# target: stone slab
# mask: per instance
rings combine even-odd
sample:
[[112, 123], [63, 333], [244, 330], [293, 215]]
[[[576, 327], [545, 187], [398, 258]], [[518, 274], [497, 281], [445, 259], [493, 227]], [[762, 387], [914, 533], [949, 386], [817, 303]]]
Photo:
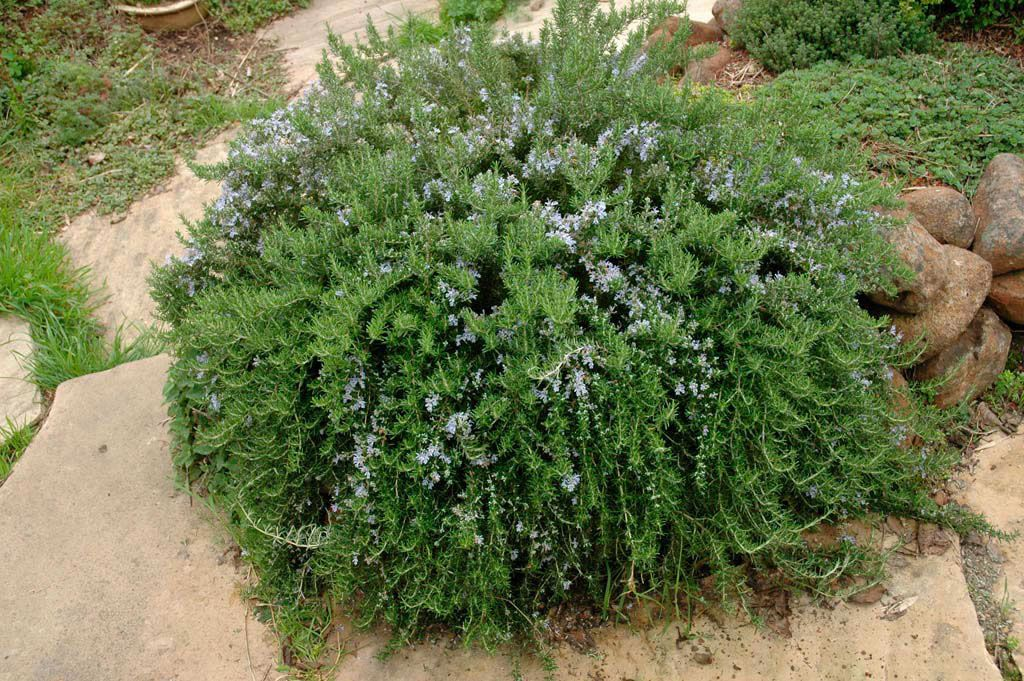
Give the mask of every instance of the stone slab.
[[[634, 631], [623, 626], [607, 627], [594, 631], [595, 649], [581, 653], [563, 644], [552, 650], [557, 669], [549, 676], [537, 658], [528, 656], [493, 655], [463, 647], [446, 638], [400, 650], [384, 662], [375, 657], [387, 641], [384, 634], [354, 634], [346, 642], [352, 654], [344, 658], [336, 672], [335, 681], [426, 681], [519, 678], [528, 680], [587, 681], [598, 679], [678, 679], [688, 681], [843, 681], [865, 679], [952, 681], [998, 681], [1002, 677], [985, 648], [984, 639], [959, 563], [959, 547], [954, 545], [944, 555], [910, 558], [886, 583], [888, 594], [872, 606], [840, 603], [832, 610], [806, 601], [796, 604], [790, 623], [792, 636], [787, 639], [767, 629], [758, 630], [746, 620], [697, 618], [688, 641], [686, 622], [657, 625], [647, 631]], [[900, 615], [900, 604], [910, 606]]]
[[[118, 326], [124, 325], [124, 337], [136, 337], [140, 330], [154, 323], [155, 304], [151, 298], [147, 281], [153, 264], [162, 264], [169, 255], [179, 255], [183, 250], [175, 234], [185, 229], [180, 218], [194, 220], [201, 217], [203, 206], [219, 197], [221, 184], [198, 179], [180, 159], [173, 175], [147, 195], [134, 202], [123, 216], [106, 216], [90, 211], [77, 217], [61, 234], [75, 267], [89, 267], [95, 284], [105, 284], [104, 295], [97, 313], [111, 340]], [[410, 13], [437, 15], [437, 0], [313, 0], [310, 5], [272, 23], [266, 30], [266, 37], [276, 39], [283, 54], [289, 79], [288, 92], [293, 95], [316, 78], [315, 68], [327, 46], [328, 26], [345, 40], [352, 41], [364, 34], [368, 15], [380, 29], [403, 19]], [[237, 134], [237, 128], [231, 128], [197, 153], [195, 160], [201, 164], [218, 162], [226, 158], [229, 141]]]
[[[1021, 537], [1000, 547], [1004, 561], [1002, 567], [1005, 579], [1000, 579], [997, 584], [1005, 589], [1005, 593], [992, 594], [998, 602], [1005, 596], [1014, 603], [1013, 619], [1014, 623], [1013, 637], [1024, 642], [1024, 433], [1019, 433], [1011, 437], [999, 438], [979, 448], [976, 453], [978, 464], [975, 468], [973, 477], [964, 495], [964, 499], [971, 508], [985, 515], [990, 522], [1003, 531], [1020, 533]], [[1014, 651], [1014, 659], [1020, 667], [1024, 669], [1024, 654], [1020, 651]]]
[[29, 324], [19, 318], [9, 315], [0, 317], [0, 427], [6, 427], [9, 422], [15, 427], [24, 426], [38, 419], [43, 409], [42, 399], [36, 387], [30, 380], [23, 360], [32, 352], [31, 330]]
[[[183, 249], [176, 236], [179, 230], [184, 231], [182, 219], [195, 220], [202, 216], [203, 206], [219, 197], [221, 184], [197, 178], [185, 162], [179, 160], [174, 174], [147, 195], [134, 202], [123, 216], [98, 215], [93, 209], [75, 218], [60, 235], [75, 267], [89, 267], [94, 284], [104, 286], [97, 314], [110, 339], [122, 324], [125, 338], [136, 337], [141, 329], [153, 324], [156, 305], [150, 295], [148, 280], [153, 264], [162, 264], [169, 255], [179, 255]], [[228, 141], [236, 132], [232, 129], [222, 134], [195, 155], [199, 164], [215, 163], [226, 159]]]
[[229, 542], [205, 508], [174, 487], [162, 390], [169, 358], [160, 356], [72, 380], [59, 386], [47, 420], [0, 491], [0, 681], [246, 681], [276, 678], [276, 649], [266, 629], [252, 619], [239, 595], [239, 580], [245, 575], [232, 565]]

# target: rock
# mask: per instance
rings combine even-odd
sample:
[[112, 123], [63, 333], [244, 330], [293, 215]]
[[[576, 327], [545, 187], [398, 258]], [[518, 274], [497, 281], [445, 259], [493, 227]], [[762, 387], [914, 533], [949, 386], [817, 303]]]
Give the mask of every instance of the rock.
[[693, 661], [701, 665], [711, 665], [714, 661], [714, 656], [709, 646], [701, 640], [691, 645], [692, 657]]
[[984, 401], [978, 401], [973, 405], [972, 412], [972, 423], [985, 429], [990, 429], [1004, 430], [1003, 422]]
[[912, 375], [913, 380], [931, 380], [942, 377], [944, 381], [934, 399], [938, 407], [946, 408], [979, 395], [992, 385], [1005, 367], [1012, 337], [1011, 331], [992, 310], [983, 307], [978, 312], [966, 330], [950, 345], [930, 359], [914, 369]]
[[685, 42], [686, 46], [691, 47], [703, 44], [721, 42], [724, 38], [724, 34], [721, 28], [713, 23], [691, 20], [691, 31]]
[[994, 277], [988, 298], [989, 305], [1005, 320], [1011, 323], [1019, 325], [1024, 324], [1024, 269]]
[[534, 12], [538, 11], [545, 5], [545, 0], [532, 0], [529, 5], [529, 9]]
[[716, 23], [719, 25], [724, 33], [730, 34], [735, 26], [736, 18], [742, 6], [742, 0], [717, 0], [712, 7], [712, 14]]
[[1018, 269], [1024, 269], [1024, 158], [1013, 154], [1003, 153], [994, 157], [984, 172], [973, 200], [974, 211], [978, 224], [973, 250], [992, 264], [994, 274], [998, 275]]
[[895, 412], [901, 415], [906, 415], [912, 413], [913, 409], [910, 399], [908, 395], [909, 387], [905, 377], [897, 370], [891, 369], [892, 374], [890, 382], [893, 391], [892, 398], [892, 402]]
[[969, 200], [960, 192], [950, 187], [924, 187], [906, 192], [902, 197], [908, 210], [916, 217], [919, 222], [938, 242], [969, 249], [973, 240], [976, 224], [976, 219]]
[[725, 45], [719, 47], [717, 52], [713, 55], [704, 59], [690, 62], [686, 67], [685, 77], [692, 82], [700, 84], [710, 84], [714, 83], [721, 71], [733, 60], [735, 53]]
[[41, 394], [31, 381], [23, 359], [29, 355], [33, 348], [29, 324], [14, 316], [0, 316], [0, 427], [6, 427], [9, 421], [16, 427], [24, 426], [38, 419], [42, 413], [43, 406]]
[[711, 43], [720, 42], [724, 37], [721, 29], [711, 23], [694, 20], [689, 20], [684, 17], [674, 16], [669, 16], [650, 33], [645, 43], [644, 50], [648, 49], [653, 45], [659, 42], [670, 40], [684, 24], [684, 19], [688, 20], [690, 25], [690, 32], [685, 41], [685, 46], [690, 47]]
[[[910, 387], [902, 374], [894, 369], [890, 369], [892, 373], [890, 381], [892, 389], [891, 397], [893, 410], [897, 415], [906, 416], [912, 414], [914, 410], [909, 393]], [[901, 447], [907, 448], [923, 445], [923, 439], [916, 433], [908, 430], [899, 443]]]
[[[893, 247], [897, 255], [915, 275], [910, 281], [898, 277], [895, 283], [898, 292], [895, 297], [889, 297], [883, 292], [876, 292], [869, 295], [870, 300], [875, 303], [901, 312], [914, 313], [924, 310], [942, 289], [946, 283], [945, 259], [942, 250], [942, 246], [911, 216], [906, 224], [898, 226], [885, 233], [885, 237]], [[906, 217], [901, 214], [897, 217]]]
[[[1018, 434], [992, 442], [988, 447], [979, 447], [975, 454], [978, 464], [972, 467], [973, 477], [965, 493], [965, 501], [972, 510], [980, 513], [999, 530], [1011, 533], [1024, 531], [1024, 467], [1024, 434]], [[972, 532], [971, 542], [978, 546], [989, 547], [988, 553], [1001, 568], [1003, 573], [996, 578], [992, 598], [999, 602], [1004, 599], [1014, 606], [1006, 611], [1012, 622], [1011, 637], [1024, 641], [1024, 542], [1019, 538], [1002, 544], [1002, 552], [992, 545], [997, 542]], [[1018, 666], [1024, 667], [1024, 656], [1019, 648], [1012, 653]]]
[[924, 555], [942, 555], [949, 549], [953, 542], [953, 536], [949, 531], [934, 524], [921, 522], [918, 526], [918, 532], [917, 536], [918, 546], [918, 551]]
[[48, 418], [0, 490], [0, 536], [0, 614], [0, 681], [54, 680], [101, 681], [213, 679], [229, 681], [273, 678], [278, 649], [265, 626], [254, 621], [238, 595], [240, 574], [230, 565], [216, 564], [230, 538], [201, 503], [176, 490], [162, 392], [169, 359], [165, 356], [123, 365], [112, 370], [71, 380], [59, 385]]
[[[68, 382], [59, 387], [50, 417], [0, 492], [0, 517], [19, 520], [0, 525], [0, 614], [0, 681], [72, 679], [77, 681], [236, 680], [275, 678], [276, 649], [262, 624], [246, 620], [246, 610], [235, 594], [239, 577], [228, 561], [217, 565], [225, 546], [203, 505], [175, 492], [161, 390], [168, 359], [160, 356]], [[726, 678], [808, 680], [861, 678], [1001, 680], [988, 652], [954, 550], [942, 555], [908, 559], [885, 583], [889, 594], [876, 604], [819, 607], [810, 598], [791, 603], [789, 637], [751, 625], [746, 617], [700, 615], [665, 625], [659, 622], [641, 635], [625, 624], [595, 628], [593, 651], [558, 645], [553, 649], [554, 671], [538, 656], [511, 656], [455, 645], [444, 635], [386, 656], [391, 636], [385, 629], [356, 630], [338, 613], [350, 655], [325, 677], [338, 681], [408, 679], [427, 681], [511, 678], [520, 666], [522, 678], [551, 678], [560, 681], [588, 678], [639, 678], [707, 681]], [[708, 647], [693, 650], [680, 632], [690, 628]], [[1003, 478], [1007, 491], [1017, 495], [1022, 474]]]
[[867, 605], [877, 603], [887, 592], [886, 587], [882, 584], [876, 584], [861, 591], [856, 592], [847, 599], [850, 602], [863, 605]]
[[952, 344], [968, 327], [987, 296], [991, 282], [991, 265], [976, 254], [954, 246], [945, 245], [941, 246], [945, 258], [944, 274], [947, 284], [926, 309], [917, 314], [906, 314], [895, 312], [891, 315], [892, 323], [901, 334], [904, 343], [923, 342], [923, 350], [920, 358], [922, 362], [930, 359]]
[[681, 21], [679, 16], [669, 16], [664, 20], [649, 33], [644, 45], [644, 51], [648, 50], [652, 46], [657, 43], [670, 40], [677, 32]]

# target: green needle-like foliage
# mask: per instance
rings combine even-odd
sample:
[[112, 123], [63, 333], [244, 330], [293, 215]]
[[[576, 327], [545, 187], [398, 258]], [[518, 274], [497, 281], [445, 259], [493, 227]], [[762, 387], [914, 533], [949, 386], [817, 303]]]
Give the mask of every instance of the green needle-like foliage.
[[[760, 125], [764, 112], [659, 84], [659, 75], [675, 62], [684, 37], [642, 53], [645, 31], [679, 8], [638, 3], [625, 12], [599, 12], [596, 0], [565, 0], [536, 44], [463, 28], [434, 48], [375, 35], [360, 49], [335, 43], [338, 64], [321, 66], [321, 84], [289, 108], [250, 126], [216, 174], [225, 179], [224, 195], [186, 235], [187, 253], [155, 274], [155, 293], [176, 354], [168, 388], [177, 460], [229, 510], [243, 547], [261, 575], [263, 595], [285, 614], [307, 612], [319, 597], [347, 603], [367, 622], [387, 621], [400, 642], [438, 621], [487, 646], [532, 629], [550, 606], [574, 597], [607, 602], [654, 593], [670, 599], [710, 574], [724, 592], [741, 594], [749, 570], [776, 568], [798, 585], [824, 590], [835, 578], [873, 565], [865, 546], [812, 549], [801, 538], [805, 528], [879, 511], [942, 519], [926, 495], [928, 480], [949, 462], [940, 448], [900, 448], [907, 428], [918, 428], [916, 412], [893, 414], [889, 371], [902, 360], [894, 336], [857, 306], [858, 292], [884, 285], [882, 272], [900, 271], [879, 233], [888, 223], [870, 208], [893, 200], [886, 190], [843, 173], [849, 160], [820, 144], [814, 130]], [[614, 40], [635, 19], [640, 26], [620, 48]]]

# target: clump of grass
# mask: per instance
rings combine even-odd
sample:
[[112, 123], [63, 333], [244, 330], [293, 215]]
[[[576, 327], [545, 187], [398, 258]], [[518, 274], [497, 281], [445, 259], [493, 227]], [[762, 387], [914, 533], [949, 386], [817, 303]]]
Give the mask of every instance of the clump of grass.
[[1024, 71], [1008, 58], [953, 44], [937, 55], [909, 55], [876, 60], [855, 60], [848, 64], [827, 62], [806, 70], [787, 72], [756, 93], [778, 117], [800, 115], [832, 124], [821, 127], [836, 145], [862, 146], [869, 154], [873, 169], [912, 182], [936, 180], [971, 193], [975, 188], [986, 163], [999, 152], [1024, 152]]
[[296, 9], [309, 6], [309, 0], [209, 0], [210, 4], [211, 14], [231, 31], [237, 33], [245, 33], [250, 32], [264, 25], [276, 17], [282, 16]]
[[73, 269], [69, 264], [66, 251], [61, 244], [22, 220], [23, 215], [8, 186], [4, 186], [5, 174], [0, 170], [0, 314], [13, 314], [31, 323], [34, 352], [26, 359], [32, 379], [43, 392], [52, 391], [63, 381], [88, 373], [104, 370], [123, 362], [150, 356], [159, 349], [155, 339], [145, 334], [129, 344], [118, 339], [110, 346], [92, 312], [96, 294], [89, 285], [86, 271]]
[[0, 426], [0, 487], [10, 474], [14, 464], [28, 447], [34, 434], [34, 426], [28, 425], [17, 427], [10, 423]]
[[469, 23], [491, 22], [497, 19], [507, 6], [505, 0], [444, 0], [441, 4], [441, 15], [442, 23], [452, 26]]

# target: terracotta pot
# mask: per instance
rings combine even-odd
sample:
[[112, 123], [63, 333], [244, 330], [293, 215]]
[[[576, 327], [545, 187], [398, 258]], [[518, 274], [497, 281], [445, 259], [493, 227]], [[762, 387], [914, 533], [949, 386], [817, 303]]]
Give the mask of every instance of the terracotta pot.
[[206, 0], [178, 0], [161, 5], [153, 6], [142, 6], [119, 4], [114, 6], [116, 10], [131, 16], [145, 29], [151, 31], [182, 30], [190, 27], [202, 21], [207, 14]]

